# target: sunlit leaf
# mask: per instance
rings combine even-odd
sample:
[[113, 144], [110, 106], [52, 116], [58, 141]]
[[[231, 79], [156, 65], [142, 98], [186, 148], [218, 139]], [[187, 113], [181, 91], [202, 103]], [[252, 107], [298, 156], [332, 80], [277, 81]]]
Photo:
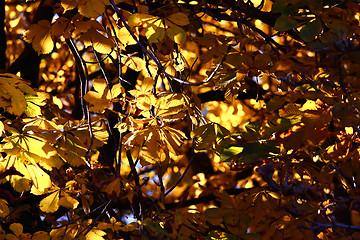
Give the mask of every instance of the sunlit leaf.
[[72, 197], [68, 194], [65, 192], [61, 194], [60, 198], [58, 203], [59, 205], [69, 209], [76, 209], [79, 204], [79, 203], [76, 199]]
[[48, 213], [55, 212], [59, 207], [59, 202], [60, 190], [57, 190], [55, 191], [40, 201], [40, 202], [39, 206], [41, 211]]
[[95, 28], [91, 28], [91, 29], [82, 35], [81, 38], [85, 45], [86, 46], [91, 46], [98, 52], [104, 54], [110, 54], [115, 45], [111, 38], [107, 37], [102, 34], [97, 30]]
[[41, 20], [36, 24], [32, 24], [28, 30], [24, 33], [24, 40], [29, 43], [32, 43], [33, 48], [40, 54], [46, 54], [51, 53], [54, 47], [54, 43], [51, 36], [51, 27], [49, 21], [45, 20]]
[[144, 59], [134, 56], [125, 56], [121, 58], [123, 64], [136, 71], [140, 71], [144, 69], [145, 69], [146, 65], [146, 61], [145, 63]]
[[101, 230], [97, 229], [92, 228], [94, 229], [92, 229], [87, 233], [85, 237], [86, 237], [87, 240], [101, 240], [105, 239], [102, 237], [106, 235], [106, 234], [107, 233]]
[[25, 98], [27, 105], [25, 110], [25, 114], [29, 117], [33, 117], [38, 116], [42, 114], [41, 109], [41, 107], [45, 105], [46, 104], [46, 100], [49, 98], [49, 95], [45, 93], [38, 92], [36, 95], [26, 95]]
[[187, 39], [187, 35], [185, 31], [181, 28], [173, 24], [170, 24], [168, 28], [166, 30], [166, 35], [177, 44], [181, 44], [185, 43], [186, 39]]
[[103, 14], [105, 10], [105, 8], [108, 3], [107, 1], [103, 0], [81, 0], [78, 5], [79, 13], [86, 17], [90, 18], [92, 17], [93, 18], [98, 17], [98, 16]]

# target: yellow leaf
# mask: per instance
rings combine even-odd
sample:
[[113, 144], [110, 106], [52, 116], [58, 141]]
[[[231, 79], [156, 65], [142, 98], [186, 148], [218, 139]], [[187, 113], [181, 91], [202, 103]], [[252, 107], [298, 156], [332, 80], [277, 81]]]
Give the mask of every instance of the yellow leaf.
[[126, 28], [124, 27], [123, 27], [119, 29], [117, 33], [117, 36], [120, 41], [124, 46], [137, 44], [137, 43]]
[[186, 139], [186, 135], [181, 131], [177, 129], [166, 126], [162, 128], [161, 131], [164, 135], [163, 136], [164, 141], [167, 143], [167, 146], [172, 153], [175, 154], [179, 151], [184, 139]]
[[23, 128], [24, 131], [35, 131], [40, 129], [41, 130], [53, 131], [57, 130], [57, 124], [44, 118], [37, 117], [35, 118], [27, 118], [23, 119], [23, 123], [26, 125]]
[[187, 15], [181, 12], [178, 12], [173, 14], [168, 17], [166, 17], [166, 19], [177, 25], [182, 26], [188, 25], [189, 23], [189, 21]]
[[76, 239], [76, 234], [78, 233], [78, 229], [77, 224], [70, 224], [69, 226], [61, 228], [53, 229], [51, 230], [50, 235], [52, 240], [71, 240]]
[[165, 36], [165, 29], [163, 26], [162, 22], [160, 21], [158, 25], [153, 24], [146, 28], [146, 30], [145, 35], [149, 42], [152, 43], [157, 43], [163, 40]]
[[134, 14], [133, 14], [129, 17], [128, 22], [129, 26], [133, 27], [135, 26], [139, 26], [144, 23], [148, 22], [152, 23], [151, 22], [157, 21], [155, 20], [159, 19], [158, 17], [146, 14], [136, 13]]
[[120, 85], [122, 84], [118, 83], [114, 85], [111, 89], [111, 91], [109, 91], [106, 98], [110, 100], [110, 99], [114, 99], [118, 97], [120, 95], [126, 94], [125, 93], [125, 89]]
[[9, 214], [9, 210], [7, 201], [4, 199], [0, 199], [0, 218], [3, 218]]
[[146, 64], [145, 60], [139, 57], [133, 56], [125, 56], [121, 58], [121, 62], [125, 65], [132, 69], [136, 71], [140, 71], [145, 69], [146, 68]]
[[39, 232], [35, 232], [32, 237], [31, 240], [50, 240], [50, 237], [48, 233], [43, 231], [37, 231]]
[[111, 53], [112, 50], [115, 45], [113, 41], [108, 37], [106, 37], [97, 30], [95, 28], [91, 28], [91, 29], [82, 35], [80, 39], [83, 41], [85, 46], [93, 46], [94, 50], [102, 54], [107, 54]]
[[52, 193], [48, 196], [41, 200], [39, 206], [41, 211], [48, 213], [56, 212], [59, 207], [59, 202], [60, 190], [58, 190]]
[[87, 148], [84, 147], [76, 143], [76, 139], [72, 137], [67, 135], [64, 135], [59, 139], [58, 144], [57, 153], [64, 161], [68, 163], [72, 166], [78, 166], [86, 164], [84, 156], [87, 149]]
[[170, 23], [168, 28], [166, 30], [166, 35], [177, 44], [181, 44], [185, 43], [187, 36], [185, 31], [181, 28], [175, 25]]
[[100, 94], [102, 97], [104, 94], [106, 88], [107, 90], [107, 86], [108, 87], [106, 82], [105, 79], [101, 78], [100, 78], [93, 80], [93, 86], [94, 90]]
[[15, 191], [20, 192], [29, 191], [31, 187], [31, 183], [30, 179], [18, 176], [13, 176], [10, 178], [10, 182]]
[[91, 231], [88, 232], [85, 237], [86, 237], [87, 240], [101, 240], [105, 239], [102, 237], [106, 235], [106, 232], [103, 231], [98, 229], [92, 228]]
[[76, 199], [72, 197], [68, 194], [67, 193], [63, 193], [61, 197], [60, 196], [59, 205], [69, 209], [73, 209], [77, 208], [77, 207], [79, 203]]
[[103, 96], [97, 92], [91, 91], [90, 91], [85, 94], [84, 99], [86, 101], [90, 104], [90, 110], [95, 113], [103, 113], [106, 108], [108, 107], [109, 103], [109, 101], [105, 98], [101, 97]]
[[37, 190], [41, 192], [46, 192], [44, 191], [52, 186], [52, 182], [50, 176], [38, 166], [36, 165], [27, 165], [26, 167], [28, 171], [29, 176], [33, 183], [33, 188], [37, 188]]
[[104, 0], [82, 0], [80, 1], [79, 2], [78, 9], [80, 14], [86, 17], [91, 18], [95, 18], [103, 14], [105, 10], [106, 5], [109, 4], [108, 1]]
[[61, 0], [61, 5], [64, 9], [66, 11], [74, 9], [76, 6], [77, 8], [78, 2], [79, 1], [69, 0]]
[[124, 122], [120, 123], [119, 123], [114, 126], [119, 130], [120, 133], [123, 133], [127, 131], [128, 129], [128, 123]]
[[0, 101], [0, 107], [2, 107], [8, 112], [12, 114], [20, 116], [25, 110], [26, 108], [26, 102], [25, 97], [23, 92], [17, 88], [17, 85], [18, 81], [19, 81], [15, 75], [7, 75], [3, 74], [1, 75], [0, 76], [0, 95], [2, 98]]
[[39, 92], [37, 95], [25, 95], [25, 99], [27, 104], [25, 111], [25, 114], [29, 117], [33, 117], [41, 115], [41, 106], [43, 106], [46, 104], [46, 100], [50, 97], [49, 96], [48, 94]]
[[76, 31], [81, 32], [79, 33], [84, 33], [90, 30], [92, 26], [90, 21], [80, 20], [79, 21], [75, 21], [74, 24]]
[[51, 53], [54, 47], [54, 43], [51, 37], [51, 29], [50, 22], [46, 20], [41, 20], [36, 24], [32, 24], [29, 28], [24, 34], [24, 40], [29, 43], [32, 43], [34, 49], [40, 54], [46, 54]]
[[168, 93], [164, 94], [161, 94], [156, 103], [155, 110], [156, 117], [173, 119], [173, 116], [183, 110], [185, 105], [185, 102], [182, 95], [183, 94], [175, 93], [166, 94]]

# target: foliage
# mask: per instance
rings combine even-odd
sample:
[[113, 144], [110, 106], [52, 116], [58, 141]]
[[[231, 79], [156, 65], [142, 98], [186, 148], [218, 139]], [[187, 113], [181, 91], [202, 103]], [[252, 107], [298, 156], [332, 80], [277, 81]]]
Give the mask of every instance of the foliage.
[[360, 87], [359, 82], [360, 42], [360, 4], [356, 1], [281, 0], [267, 1], [214, 0], [204, 1], [53, 0], [15, 1], [1, 1], [1, 36], [0, 59], [7, 59], [0, 66], [0, 239], [234, 239], [359, 239], [360, 221], [359, 169], [360, 137]]

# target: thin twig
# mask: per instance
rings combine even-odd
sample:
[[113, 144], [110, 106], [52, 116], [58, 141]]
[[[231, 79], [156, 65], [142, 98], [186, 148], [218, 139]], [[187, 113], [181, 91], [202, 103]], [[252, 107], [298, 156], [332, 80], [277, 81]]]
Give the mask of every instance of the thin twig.
[[99, 206], [94, 209], [88, 213], [80, 217], [74, 219], [65, 224], [58, 226], [49, 228], [51, 229], [49, 230], [64, 228], [62, 227], [66, 227], [75, 222], [79, 220], [84, 218], [85, 217], [90, 215], [95, 212], [101, 208], [108, 203], [106, 202], [103, 203]]
[[[307, 220], [306, 221], [308, 222], [316, 226], [316, 227], [327, 228], [334, 228], [338, 227], [343, 228], [355, 230], [360, 230], [360, 226], [349, 225], [340, 223], [333, 222], [332, 224], [325, 224], [313, 221]], [[298, 226], [301, 228], [313, 229], [315, 227]]]
[[78, 235], [81, 235], [83, 233], [84, 236], [86, 236], [91, 230], [95, 225], [97, 221], [104, 213], [108, 206], [112, 201], [112, 199], [110, 199], [105, 206], [99, 215], [95, 218], [93, 222], [84, 228]]
[[165, 202], [165, 188], [163, 180], [163, 174], [161, 166], [158, 166], [158, 175], [160, 187], [160, 191], [161, 191], [159, 199], [162, 204], [166, 203]]

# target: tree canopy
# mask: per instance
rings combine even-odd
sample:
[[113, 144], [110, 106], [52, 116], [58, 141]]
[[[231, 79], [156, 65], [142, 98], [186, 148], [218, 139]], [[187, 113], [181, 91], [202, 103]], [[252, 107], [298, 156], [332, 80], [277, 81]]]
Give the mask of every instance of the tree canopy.
[[358, 239], [360, 227], [360, 138], [360, 64], [360, 3], [355, 0], [126, 0], [36, 0], [32, 1], [2, 0], [0, 8], [0, 239], [66, 240], [71, 239], [336, 239], [344, 237]]

